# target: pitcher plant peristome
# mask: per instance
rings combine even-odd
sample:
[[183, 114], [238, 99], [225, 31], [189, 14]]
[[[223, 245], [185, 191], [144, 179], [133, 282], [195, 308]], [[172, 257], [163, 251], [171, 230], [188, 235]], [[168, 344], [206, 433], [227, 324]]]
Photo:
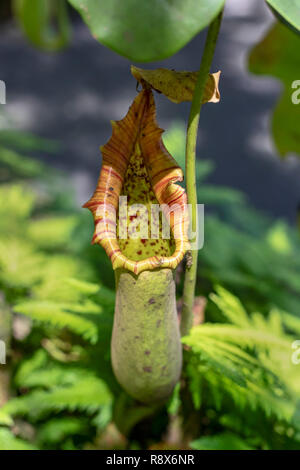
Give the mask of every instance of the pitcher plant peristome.
[[[95, 223], [95, 231], [92, 243], [101, 243], [112, 262], [113, 269], [123, 268], [138, 274], [143, 271], [162, 267], [175, 269], [183, 257], [188, 245], [187, 233], [188, 217], [186, 194], [183, 188], [175, 183], [183, 181], [183, 174], [181, 169], [165, 148], [161, 139], [162, 130], [157, 125], [155, 119], [155, 107], [153, 95], [150, 89], [146, 88], [141, 91], [134, 101], [124, 119], [112, 122], [113, 131], [111, 139], [101, 148], [103, 156], [102, 167], [96, 190], [93, 196], [84, 206], [90, 209], [93, 214]], [[119, 237], [120, 225], [120, 212], [123, 212], [122, 202], [126, 195], [129, 207], [140, 203], [150, 211], [150, 205], [159, 204], [167, 217], [168, 208], [175, 209], [169, 215], [171, 232], [174, 236], [169, 240], [149, 238], [149, 234], [140, 239], [130, 237], [130, 232], [125, 236]], [[127, 220], [125, 226], [130, 231], [134, 216], [127, 212]], [[153, 214], [148, 213], [148, 222]]]
[[[163, 131], [157, 125], [155, 115], [155, 104], [151, 89], [147, 85], [135, 99], [124, 119], [112, 123], [113, 130], [112, 137], [102, 149], [103, 158], [102, 167], [96, 190], [93, 196], [84, 206], [90, 209], [94, 216], [95, 228], [93, 243], [101, 243], [112, 262], [113, 268], [116, 272], [116, 302], [112, 343], [112, 364], [117, 379], [130, 395], [143, 402], [157, 402], [168, 397], [180, 376], [182, 357], [176, 307], [175, 284], [173, 272], [183, 258], [189, 245], [187, 233], [188, 225], [188, 214], [185, 190], [176, 183], [183, 180], [182, 170], [164, 147], [161, 137]], [[142, 204], [146, 209], [149, 222], [150, 210], [154, 204], [159, 204], [169, 221], [171, 234], [170, 238], [164, 239], [162, 235], [162, 220], [159, 221], [159, 235], [152, 238], [130, 238], [130, 229], [133, 215], [126, 214], [126, 220], [129, 230], [126, 238], [120, 238], [120, 213], [124, 208], [120, 207], [119, 201], [126, 197], [129, 209], [135, 204]]]

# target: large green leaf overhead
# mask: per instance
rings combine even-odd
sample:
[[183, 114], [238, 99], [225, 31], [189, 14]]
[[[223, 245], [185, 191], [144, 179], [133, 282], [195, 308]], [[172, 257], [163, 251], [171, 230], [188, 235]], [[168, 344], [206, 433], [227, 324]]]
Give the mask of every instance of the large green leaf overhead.
[[148, 62], [166, 58], [177, 52], [191, 40], [195, 35], [209, 24], [219, 12], [224, 4], [224, 0], [68, 0], [78, 10], [89, 27], [94, 37], [103, 44], [131, 60], [139, 62]]
[[300, 0], [266, 0], [276, 15], [288, 25], [300, 32]]
[[71, 33], [66, 0], [13, 0], [13, 7], [15, 15], [24, 33], [29, 41], [38, 48], [47, 51], [52, 52], [60, 50], [70, 42]]
[[296, 83], [300, 78], [300, 37], [293, 31], [287, 28], [282, 23], [276, 23], [270, 30], [263, 39], [252, 51], [249, 60], [249, 67], [251, 72], [264, 75], [270, 75], [280, 79], [284, 86], [283, 93], [275, 109], [272, 121], [272, 129], [275, 143], [280, 154], [284, 156], [290, 153], [296, 153], [300, 155], [300, 106], [297, 101], [292, 99], [294, 92], [298, 96], [296, 87], [300, 86]]

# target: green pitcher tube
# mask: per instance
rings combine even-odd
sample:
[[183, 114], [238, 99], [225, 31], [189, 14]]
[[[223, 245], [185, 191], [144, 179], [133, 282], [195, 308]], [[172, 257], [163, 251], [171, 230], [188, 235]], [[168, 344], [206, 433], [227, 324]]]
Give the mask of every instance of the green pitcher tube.
[[119, 268], [116, 272], [116, 302], [111, 346], [112, 364], [116, 378], [129, 395], [142, 402], [148, 404], [166, 400], [170, 395], [181, 374], [182, 360], [182, 351], [176, 306], [174, 271], [170, 269], [160, 269], [152, 271], [145, 271], [137, 275]]

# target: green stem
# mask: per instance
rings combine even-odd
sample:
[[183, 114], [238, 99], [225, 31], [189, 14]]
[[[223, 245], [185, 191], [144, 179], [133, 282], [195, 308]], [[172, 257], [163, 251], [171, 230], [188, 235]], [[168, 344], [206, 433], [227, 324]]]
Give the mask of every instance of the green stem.
[[[188, 122], [186, 145], [186, 181], [188, 202], [192, 207], [191, 215], [192, 217], [192, 228], [194, 234], [196, 232], [197, 220], [197, 199], [196, 176], [196, 149], [198, 128], [201, 109], [205, 86], [212, 62], [222, 19], [223, 10], [211, 24], [208, 31], [206, 42], [196, 84]], [[187, 335], [193, 324], [193, 309], [197, 271], [197, 266], [198, 250], [193, 250], [187, 265], [184, 284], [183, 305], [181, 320], [181, 336]]]

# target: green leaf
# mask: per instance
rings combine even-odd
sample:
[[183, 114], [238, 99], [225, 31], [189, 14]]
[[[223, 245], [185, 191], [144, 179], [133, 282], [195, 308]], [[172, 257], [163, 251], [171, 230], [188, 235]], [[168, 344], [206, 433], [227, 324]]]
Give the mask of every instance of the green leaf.
[[[206, 184], [199, 187], [198, 195], [198, 199], [203, 203], [207, 205], [216, 205], [226, 207], [230, 206], [244, 203], [246, 198], [244, 194], [237, 190], [223, 186], [216, 186]], [[196, 164], [196, 172], [198, 169], [198, 164]]]
[[63, 216], [59, 217], [46, 217], [35, 220], [29, 223], [28, 230], [28, 236], [34, 243], [37, 246], [48, 249], [60, 248], [67, 244], [71, 238], [76, 226], [78, 223], [78, 219], [74, 216]]
[[35, 371], [45, 367], [47, 360], [47, 355], [46, 351], [42, 349], [38, 349], [33, 356], [26, 360], [24, 359], [19, 367], [14, 379], [15, 384], [21, 386], [26, 379]]
[[172, 395], [169, 400], [167, 407], [168, 411], [169, 414], [175, 416], [178, 412], [180, 408], [181, 403], [180, 394], [180, 383], [177, 383], [173, 391]]
[[0, 429], [0, 450], [35, 450], [35, 448], [25, 441], [22, 440], [15, 437], [13, 433], [7, 429]]
[[224, 4], [224, 0], [171, 0], [153, 0], [149, 1], [131, 0], [112, 0], [108, 1], [90, 0], [68, 0], [78, 10], [89, 27], [94, 37], [101, 43], [133, 61], [142, 62], [149, 62], [170, 57], [182, 48], [198, 33], [207, 26], [217, 15]]
[[[64, 47], [70, 41], [70, 29], [67, 8], [65, 0], [14, 0], [14, 8], [15, 14], [25, 34], [31, 43], [37, 47], [47, 51], [57, 51]], [[56, 24], [56, 28], [53, 28], [53, 20]]]
[[299, 86], [295, 87], [296, 82], [299, 80], [300, 58], [299, 50], [300, 48], [300, 37], [280, 23], [276, 23], [262, 40], [252, 51], [249, 60], [249, 68], [252, 73], [273, 76], [281, 80], [284, 86], [284, 90], [281, 98], [276, 107], [272, 121], [272, 128], [274, 139], [280, 155], [284, 156], [290, 152], [294, 152], [300, 154], [300, 105], [293, 101], [292, 96], [299, 97]]
[[[157, 68], [153, 70], [139, 68], [132, 65], [131, 68], [131, 73], [141, 85], [147, 83], [152, 89], [164, 94], [169, 100], [177, 104], [186, 101], [192, 101], [194, 94], [199, 72], [176, 71], [164, 68]], [[202, 103], [218, 103], [220, 99], [219, 83], [221, 71], [215, 73], [209, 74], [207, 78], [202, 99]]]
[[57, 412], [65, 410], [73, 411], [78, 410], [85, 411], [88, 413], [93, 413], [102, 407], [111, 403], [112, 396], [107, 386], [104, 381], [94, 376], [88, 375], [80, 379], [73, 384], [54, 387], [53, 389], [45, 391], [40, 389], [33, 392], [10, 400], [3, 406], [3, 411], [11, 415], [28, 415], [37, 418], [52, 412]]
[[[234, 296], [223, 288], [217, 287], [217, 295], [210, 296], [233, 325], [214, 323], [207, 323], [194, 327], [190, 332], [189, 336], [182, 338], [182, 342], [190, 347], [194, 362], [193, 369], [187, 369], [187, 373], [192, 381], [193, 397], [194, 403], [198, 404], [196, 387], [200, 389], [198, 395], [202, 395], [201, 384], [197, 375], [201, 376], [202, 381], [210, 390], [210, 398], [214, 406], [218, 408], [224, 406], [229, 396], [236, 407], [243, 411], [247, 407], [254, 411], [263, 410], [266, 416], [273, 416], [290, 424], [295, 412], [299, 390], [299, 381], [295, 375], [291, 359], [291, 338], [283, 332], [281, 320], [282, 316], [281, 312], [272, 310], [267, 318], [259, 313], [253, 313], [248, 316], [238, 298]], [[290, 325], [292, 331], [295, 322]]]
[[86, 431], [86, 422], [82, 418], [68, 417], [64, 417], [62, 418], [58, 418], [52, 419], [48, 421], [43, 425], [41, 427], [38, 434], [38, 441], [42, 443], [47, 443], [56, 444], [66, 439], [69, 435], [80, 434]]
[[3, 426], [11, 426], [13, 425], [13, 421], [10, 415], [5, 412], [4, 411], [0, 409], [0, 425]]
[[272, 248], [279, 253], [282, 253], [283, 255], [287, 255], [291, 254], [293, 249], [291, 241], [289, 238], [288, 229], [285, 223], [278, 221], [272, 226], [268, 232], [266, 237], [267, 241]]
[[239, 299], [233, 295], [227, 290], [220, 286], [216, 286], [216, 291], [218, 295], [212, 294], [211, 293], [210, 298], [220, 309], [225, 315], [229, 321], [239, 326], [245, 327], [249, 327], [249, 319], [247, 313], [244, 308]]
[[291, 26], [300, 32], [300, 0], [266, 0], [269, 5], [276, 15], [289, 26]]
[[39, 267], [39, 274], [42, 282], [35, 286], [32, 286], [32, 290], [35, 297], [41, 300], [49, 300], [75, 302], [82, 297], [81, 293], [68, 283], [68, 278], [73, 278], [79, 276], [85, 279], [89, 277], [89, 267], [85, 262], [85, 260], [79, 260], [74, 257], [63, 255], [54, 255], [45, 257], [46, 261], [40, 269]]
[[72, 278], [68, 278], [70, 279], [66, 279], [66, 283], [81, 293], [88, 295], [91, 294], [95, 294], [99, 292], [100, 288], [100, 286], [96, 284]]
[[0, 231], [3, 232], [13, 230], [14, 232], [19, 224], [24, 224], [24, 221], [30, 216], [34, 206], [36, 197], [34, 193], [30, 189], [20, 185], [0, 185], [0, 210], [1, 224]]
[[[0, 166], [1, 170], [0, 181], [4, 180], [6, 181], [11, 178], [17, 176], [23, 178], [30, 178], [40, 176], [46, 171], [46, 167], [39, 161], [20, 154], [13, 150], [0, 146]], [[2, 133], [1, 131], [0, 137]]]
[[289, 331], [290, 331], [297, 335], [300, 335], [300, 318], [293, 315], [289, 314], [285, 312], [281, 312], [281, 318], [283, 323]]
[[19, 288], [26, 288], [36, 283], [41, 278], [41, 271], [45, 262], [45, 257], [40, 253], [35, 252], [34, 246], [28, 243], [27, 242], [11, 236], [10, 238], [6, 237], [1, 237], [0, 242], [0, 281], [8, 287]]
[[[15, 150], [26, 151], [44, 151], [50, 153], [55, 153], [60, 150], [61, 146], [58, 142], [39, 137], [26, 131], [25, 132], [18, 130], [7, 128], [9, 129], [1, 129], [0, 136], [0, 144], [6, 146]], [[25, 160], [23, 156], [23, 161], [25, 164], [28, 158], [27, 156]], [[37, 165], [39, 163], [37, 159], [36, 161]], [[45, 172], [45, 168], [43, 167], [43, 168]]]
[[234, 434], [230, 433], [222, 433], [216, 435], [203, 437], [192, 442], [190, 445], [192, 449], [201, 450], [252, 450], [253, 448], [248, 445], [245, 441], [238, 436]]
[[39, 387], [46, 389], [51, 389], [57, 386], [71, 385], [75, 384], [80, 380], [85, 379], [90, 374], [81, 368], [71, 367], [67, 365], [61, 366], [54, 366], [48, 365], [43, 369], [38, 369], [32, 372], [27, 376], [24, 375], [24, 371], [21, 369], [15, 381], [16, 384], [20, 387], [28, 389]]
[[[33, 320], [51, 325], [58, 328], [66, 328], [88, 340], [94, 345], [97, 340], [98, 334], [96, 324], [86, 317], [81, 316], [74, 313], [74, 308], [76, 311], [76, 305], [66, 305], [48, 301], [39, 301], [29, 300], [15, 306], [14, 309], [17, 313], [23, 314], [29, 317]], [[98, 307], [98, 313], [101, 313], [101, 307]]]

